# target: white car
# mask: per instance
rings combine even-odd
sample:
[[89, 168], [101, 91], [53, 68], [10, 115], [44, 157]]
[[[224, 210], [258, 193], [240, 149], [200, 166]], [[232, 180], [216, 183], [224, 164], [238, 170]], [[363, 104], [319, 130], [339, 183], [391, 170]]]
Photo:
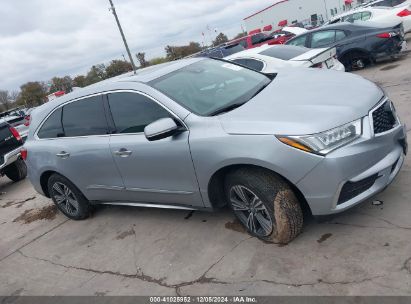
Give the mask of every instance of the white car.
[[407, 4], [405, 3], [411, 4], [411, 0], [373, 0], [361, 6], [364, 7], [382, 7], [380, 6], [389, 7], [394, 7], [398, 6], [402, 4]]
[[275, 45], [273, 46], [265, 45], [263, 46], [239, 52], [224, 58], [225, 59], [248, 67], [252, 69], [266, 73], [276, 73], [280, 68], [293, 67], [306, 67], [330, 69], [341, 71], [345, 71], [344, 65], [336, 58], [336, 47], [312, 49], [298, 46], [286, 45]]
[[362, 8], [347, 12], [343, 14], [337, 16], [330, 20], [327, 24], [334, 24], [340, 22], [346, 22], [355, 23], [359, 22], [370, 21], [380, 24], [385, 24], [390, 25], [402, 22], [405, 32], [411, 32], [411, 5], [408, 1], [394, 7], [387, 7], [383, 6]]

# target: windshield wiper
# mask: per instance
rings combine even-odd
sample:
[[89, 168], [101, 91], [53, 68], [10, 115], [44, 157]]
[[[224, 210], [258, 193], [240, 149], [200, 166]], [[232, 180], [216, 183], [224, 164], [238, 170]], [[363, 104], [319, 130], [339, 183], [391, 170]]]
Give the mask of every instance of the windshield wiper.
[[242, 102], [240, 103], [236, 103], [228, 105], [224, 107], [218, 109], [210, 113], [209, 116], [215, 116], [222, 113], [228, 112], [237, 108], [245, 104], [247, 102]]

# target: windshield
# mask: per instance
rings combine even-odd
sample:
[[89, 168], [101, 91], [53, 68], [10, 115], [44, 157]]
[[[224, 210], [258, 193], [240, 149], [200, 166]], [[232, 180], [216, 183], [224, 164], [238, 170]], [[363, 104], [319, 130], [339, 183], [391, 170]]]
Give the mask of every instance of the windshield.
[[237, 65], [217, 60], [209, 59], [205, 59], [161, 77], [150, 82], [149, 84], [192, 112], [202, 116], [208, 116], [224, 108], [229, 108], [234, 105], [240, 105], [245, 103], [251, 99], [255, 94], [270, 83], [270, 78], [262, 74]]

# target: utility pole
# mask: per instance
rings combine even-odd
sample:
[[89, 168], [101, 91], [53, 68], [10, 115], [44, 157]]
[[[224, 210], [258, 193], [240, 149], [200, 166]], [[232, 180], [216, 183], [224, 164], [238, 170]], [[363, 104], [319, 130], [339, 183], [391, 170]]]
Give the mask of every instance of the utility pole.
[[328, 10], [326, 2], [326, 0], [324, 0], [324, 3], [326, 15], [327, 21], [329, 20]]
[[132, 66], [133, 68], [134, 74], [136, 74], [136, 67], [135, 65], [130, 51], [124, 34], [121, 26], [114, 6], [112, 0], [109, 0], [111, 7], [111, 12], [112, 12], [114, 16], [119, 29], [121, 35], [127, 52]]

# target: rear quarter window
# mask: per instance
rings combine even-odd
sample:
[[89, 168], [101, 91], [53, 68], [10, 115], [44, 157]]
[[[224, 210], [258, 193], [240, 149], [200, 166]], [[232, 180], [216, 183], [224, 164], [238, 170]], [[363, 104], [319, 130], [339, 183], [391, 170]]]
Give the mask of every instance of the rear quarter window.
[[64, 136], [61, 119], [62, 113], [62, 108], [59, 108], [53, 112], [46, 120], [36, 135], [40, 138], [53, 138], [60, 137]]

